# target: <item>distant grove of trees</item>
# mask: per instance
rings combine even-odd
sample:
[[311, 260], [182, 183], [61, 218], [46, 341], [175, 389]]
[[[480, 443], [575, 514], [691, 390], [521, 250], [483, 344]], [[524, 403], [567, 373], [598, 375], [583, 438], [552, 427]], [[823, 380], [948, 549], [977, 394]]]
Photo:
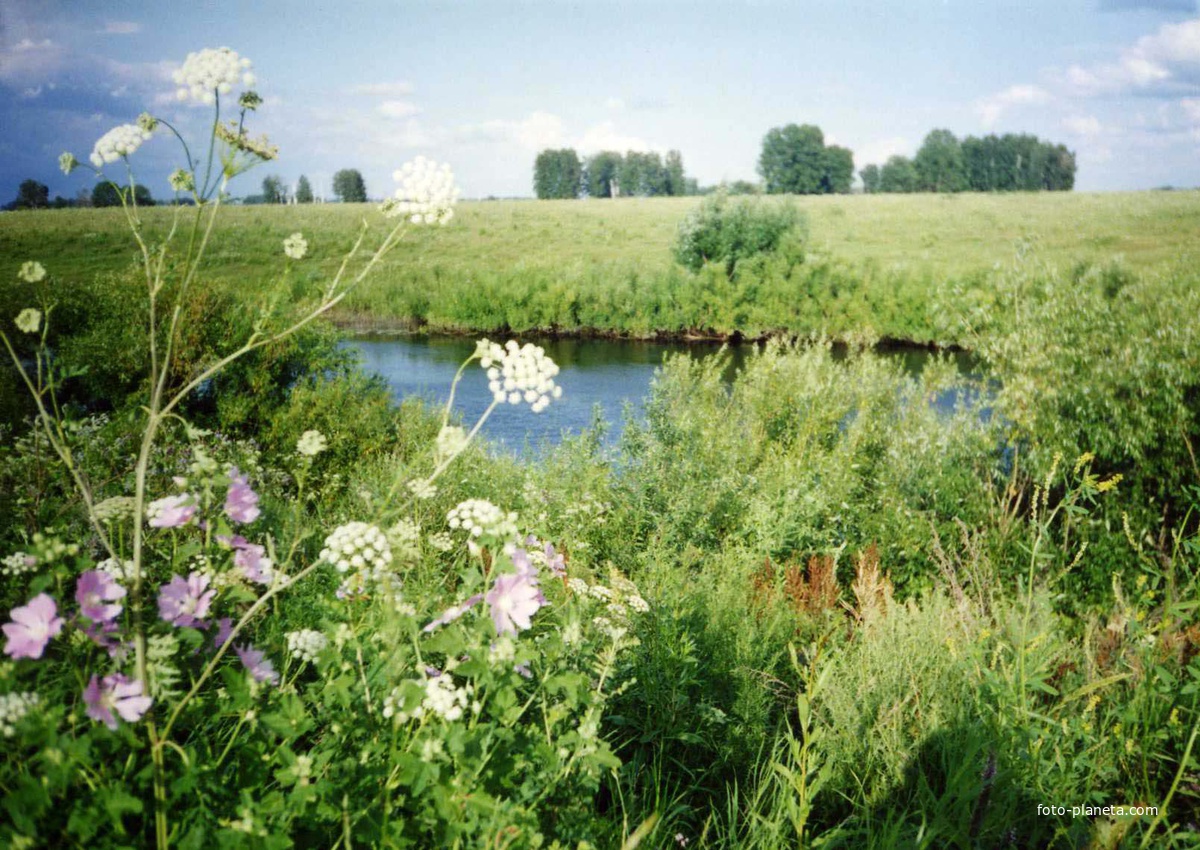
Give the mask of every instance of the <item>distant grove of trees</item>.
[[1070, 191], [1074, 186], [1076, 167], [1075, 154], [1062, 145], [1040, 140], [1036, 136], [1024, 134], [989, 135], [983, 138], [969, 137], [959, 141], [950, 130], [938, 129], [929, 133], [914, 158], [893, 155], [883, 166], [868, 165], [859, 173], [866, 193], [1032, 191]]
[[818, 126], [791, 124], [771, 129], [763, 140], [758, 170], [764, 181], [767, 193], [809, 194], [850, 193], [854, 174], [853, 154], [850, 150], [837, 146], [826, 146], [823, 133]]
[[534, 193], [540, 199], [570, 199], [585, 195], [596, 198], [608, 198], [620, 196], [677, 196], [698, 193], [696, 182], [686, 177], [681, 152], [670, 150], [664, 157], [656, 152], [629, 151], [624, 154], [604, 150], [583, 161], [574, 149], [543, 150], [537, 155], [534, 165]]
[[362, 175], [357, 169], [342, 169], [334, 174], [332, 185], [333, 192], [342, 202], [351, 203], [367, 202], [367, 193]]

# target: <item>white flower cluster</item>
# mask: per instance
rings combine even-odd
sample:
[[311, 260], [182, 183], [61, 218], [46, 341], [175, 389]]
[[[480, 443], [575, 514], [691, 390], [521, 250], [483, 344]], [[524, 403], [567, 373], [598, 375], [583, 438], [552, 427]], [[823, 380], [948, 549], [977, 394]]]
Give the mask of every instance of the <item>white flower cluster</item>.
[[510, 339], [503, 347], [484, 338], [477, 343], [476, 352], [489, 379], [489, 388], [496, 402], [513, 404], [528, 403], [534, 413], [540, 412], [548, 406], [551, 400], [560, 398], [563, 390], [553, 382], [560, 369], [545, 353], [543, 348], [529, 343], [522, 346]]
[[98, 563], [96, 567], [97, 569], [110, 575], [119, 581], [132, 581], [134, 577], [134, 562], [131, 560], [120, 560], [113, 558], [107, 558]]
[[460, 503], [448, 512], [447, 519], [449, 528], [466, 530], [471, 538], [490, 537], [505, 539], [514, 538], [517, 534], [517, 514], [513, 512], [505, 512], [487, 500], [477, 499], [470, 499]]
[[181, 68], [174, 72], [173, 79], [178, 87], [176, 94], [179, 100], [184, 101], [189, 99], [203, 103], [210, 104], [214, 102], [216, 92], [226, 94], [239, 84], [250, 86], [255, 83], [254, 75], [250, 72], [251, 60], [241, 57], [227, 46], [215, 49], [206, 49], [188, 54]]
[[287, 633], [286, 638], [287, 646], [292, 656], [304, 662], [314, 662], [316, 658], [328, 645], [328, 639], [323, 633], [313, 630], [305, 629]]
[[414, 479], [406, 483], [407, 488], [412, 492], [415, 498], [423, 500], [431, 499], [435, 497], [438, 491], [437, 486], [426, 479]]
[[418, 719], [429, 713], [451, 722], [461, 719], [470, 701], [472, 691], [468, 684], [460, 688], [455, 686], [451, 676], [447, 672], [439, 675], [427, 677], [423, 684], [425, 692], [422, 702], [410, 712], [404, 712], [398, 708], [401, 701], [399, 688], [395, 689], [389, 697], [385, 698], [382, 713], [385, 718], [395, 718], [396, 722], [403, 723], [413, 719]]
[[112, 522], [130, 518], [134, 514], [135, 501], [133, 497], [125, 496], [116, 496], [107, 498], [95, 504], [93, 510], [97, 520], [101, 522]]
[[46, 275], [46, 270], [39, 261], [26, 261], [21, 266], [18, 272], [18, 277], [24, 281], [30, 283], [37, 283], [44, 279]]
[[29, 692], [13, 693], [0, 695], [0, 735], [6, 738], [11, 738], [15, 732], [15, 725], [41, 702], [37, 694]]
[[331, 564], [347, 577], [337, 591], [338, 598], [364, 594], [372, 587], [391, 594], [398, 592], [399, 580], [389, 569], [393, 556], [386, 536], [376, 526], [356, 521], [339, 527], [327, 537], [319, 558]]
[[35, 570], [38, 562], [36, 557], [21, 551], [18, 551], [0, 560], [0, 575], [15, 577]]
[[178, 192], [189, 192], [195, 190], [195, 180], [192, 172], [182, 168], [177, 168], [169, 175], [168, 180], [169, 184], [173, 191]]
[[454, 215], [453, 208], [459, 196], [459, 189], [454, 184], [454, 176], [448, 164], [439, 164], [422, 156], [418, 157], [393, 173], [394, 179], [401, 184], [392, 198], [385, 202], [382, 209], [387, 217], [405, 216], [414, 224], [436, 224], [444, 225], [450, 221]]
[[297, 441], [297, 452], [304, 456], [313, 457], [327, 449], [327, 442], [326, 438], [320, 431], [314, 430], [306, 430]]
[[17, 316], [14, 321], [18, 329], [25, 333], [37, 333], [41, 326], [42, 315], [40, 311], [34, 308], [24, 308]]
[[[580, 600], [594, 600], [604, 604], [607, 614], [621, 622], [626, 621], [629, 611], [641, 614], [647, 613], [650, 609], [649, 603], [642, 597], [634, 583], [619, 575], [614, 575], [611, 580], [612, 588], [597, 583], [591, 585], [579, 578], [571, 578], [567, 580], [567, 588]], [[604, 622], [598, 625], [606, 626], [608, 622], [607, 618], [600, 617]]]
[[94, 167], [100, 168], [107, 163], [112, 163], [123, 157], [127, 157], [135, 152], [143, 142], [150, 138], [151, 134], [137, 124], [124, 124], [116, 127], [104, 134], [95, 144], [89, 159]]
[[443, 427], [439, 432], [436, 438], [435, 447], [436, 458], [440, 461], [455, 456], [467, 446], [468, 442], [467, 434], [462, 427], [448, 425]]
[[449, 552], [453, 547], [453, 541], [450, 535], [445, 532], [436, 532], [430, 534], [427, 539], [430, 546], [434, 549], [443, 552]]
[[284, 251], [286, 256], [294, 260], [300, 260], [307, 254], [308, 243], [303, 237], [302, 233], [296, 232], [283, 241], [283, 245]]

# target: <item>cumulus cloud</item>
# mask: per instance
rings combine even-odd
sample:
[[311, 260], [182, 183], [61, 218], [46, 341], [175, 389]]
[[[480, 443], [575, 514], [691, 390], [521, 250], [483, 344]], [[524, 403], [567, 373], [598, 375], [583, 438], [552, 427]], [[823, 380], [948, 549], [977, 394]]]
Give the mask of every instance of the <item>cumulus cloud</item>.
[[530, 151], [538, 151], [548, 148], [557, 148], [565, 146], [566, 140], [562, 119], [555, 115], [541, 111], [535, 111], [525, 118], [517, 120], [491, 120], [471, 125], [460, 126], [455, 132], [455, 138], [464, 142], [504, 143], [513, 144]]
[[1087, 138], [1098, 136], [1103, 132], [1104, 128], [1099, 119], [1091, 115], [1084, 116], [1070, 116], [1063, 119], [1061, 123], [1064, 130], [1076, 136]]
[[1063, 81], [1071, 93], [1082, 96], [1115, 95], [1129, 93], [1143, 93], [1169, 95], [1176, 93], [1182, 88], [1191, 90], [1200, 85], [1200, 18], [1163, 26], [1154, 34], [1141, 37], [1133, 45], [1122, 49], [1116, 61], [1089, 66], [1073, 65], [1066, 70]]
[[1043, 105], [1049, 103], [1053, 98], [1049, 92], [1039, 86], [1023, 84], [1012, 86], [988, 97], [982, 99], [976, 103], [975, 110], [984, 126], [991, 129], [1005, 113], [1016, 107]]
[[622, 152], [631, 150], [642, 151], [652, 150], [653, 146], [640, 137], [633, 136], [619, 132], [612, 121], [605, 121], [586, 129], [574, 144], [584, 155], [606, 150], [618, 151]]
[[420, 113], [421, 109], [411, 102], [399, 100], [386, 100], [377, 105], [376, 110], [379, 114], [389, 118], [400, 119], [411, 117]]

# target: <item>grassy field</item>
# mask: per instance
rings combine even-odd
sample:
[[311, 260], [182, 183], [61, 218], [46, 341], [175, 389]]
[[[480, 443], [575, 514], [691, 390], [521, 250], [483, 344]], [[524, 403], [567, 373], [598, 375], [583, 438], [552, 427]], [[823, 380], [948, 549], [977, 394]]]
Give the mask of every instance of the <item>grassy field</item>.
[[[771, 273], [738, 281], [742, 290], [773, 289], [780, 304], [765, 304], [758, 291], [715, 293], [712, 277], [692, 275], [674, 263], [670, 250], [679, 221], [699, 200], [691, 198], [548, 202], [518, 201], [463, 203], [450, 227], [411, 232], [366, 284], [342, 305], [339, 321], [375, 327], [422, 326], [435, 330], [553, 329], [565, 332], [612, 332], [633, 335], [783, 331], [846, 334], [869, 328], [882, 335], [927, 340], [936, 336], [927, 316], [930, 293], [939, 286], [973, 280], [1024, 255], [1066, 275], [1083, 266], [1118, 262], [1133, 271], [1147, 272], [1194, 265], [1200, 243], [1200, 192], [1145, 192], [1102, 194], [823, 196], [792, 199], [808, 218], [809, 262], [775, 280]], [[208, 276], [240, 288], [264, 286], [286, 235], [301, 230], [310, 241], [310, 252], [291, 287], [297, 297], [331, 275], [365, 219], [381, 239], [384, 223], [373, 204], [301, 207], [230, 207], [219, 219], [206, 265]], [[0, 254], [14, 267], [26, 259], [41, 258], [59, 281], [68, 283], [127, 268], [133, 259], [122, 214], [116, 210], [70, 210], [12, 214], [0, 217]], [[159, 207], [142, 213], [151, 239], [167, 230], [173, 211]]]

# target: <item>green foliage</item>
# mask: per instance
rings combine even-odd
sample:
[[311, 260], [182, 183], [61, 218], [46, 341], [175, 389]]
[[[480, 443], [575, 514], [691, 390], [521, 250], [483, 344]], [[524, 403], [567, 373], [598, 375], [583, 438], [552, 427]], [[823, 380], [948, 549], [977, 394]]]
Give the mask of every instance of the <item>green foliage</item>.
[[708, 264], [722, 265], [729, 276], [733, 277], [739, 263], [751, 257], [772, 253], [787, 245], [791, 261], [798, 262], [803, 260], [801, 244], [803, 235], [792, 235], [798, 229], [803, 230], [803, 222], [794, 207], [755, 199], [732, 201], [722, 192], [707, 198], [680, 223], [674, 250], [675, 261], [695, 272]]
[[26, 179], [19, 185], [16, 198], [8, 204], [7, 208], [19, 210], [45, 208], [49, 206], [49, 190], [47, 186], [33, 179]]
[[587, 195], [592, 198], [609, 198], [614, 196], [613, 186], [615, 180], [620, 186], [618, 176], [622, 162], [622, 156], [619, 152], [603, 151], [589, 157], [586, 163], [585, 174]]
[[833, 184], [828, 178], [831, 161], [827, 159], [823, 133], [817, 126], [788, 124], [784, 127], [771, 129], [764, 138], [757, 171], [764, 179], [767, 193], [814, 194], [830, 191], [826, 186]]
[[918, 181], [918, 176], [913, 163], [909, 158], [899, 155], [892, 155], [882, 167], [880, 171], [879, 191], [886, 193], [907, 193], [917, 191]]
[[262, 182], [262, 188], [263, 202], [270, 204], [278, 204], [286, 202], [286, 190], [282, 178], [272, 175], [264, 178]]
[[535, 160], [533, 181], [535, 196], [540, 199], [572, 199], [578, 197], [583, 187], [583, 165], [574, 149], [549, 150], [540, 151]]
[[943, 129], [931, 131], [925, 138], [912, 163], [916, 173], [916, 183], [918, 191], [937, 192], [958, 192], [967, 188], [967, 177], [961, 144], [951, 131]]
[[314, 196], [310, 183], [305, 175], [300, 175], [297, 185], [295, 194], [296, 202], [300, 204], [309, 204], [314, 202]]
[[344, 203], [361, 203], [367, 201], [367, 193], [363, 177], [357, 169], [341, 169], [334, 174], [332, 185], [333, 194]]
[[873, 164], [869, 164], [860, 171], [860, 177], [862, 180], [865, 194], [874, 194], [881, 191], [881, 179], [880, 166]]
[[824, 154], [825, 161], [822, 182], [822, 189], [825, 193], [840, 194], [846, 194], [850, 193], [854, 172], [853, 155], [850, 150], [839, 146], [830, 146], [825, 149]]
[[118, 207], [122, 205], [122, 197], [126, 198], [126, 203], [132, 203], [135, 199], [138, 206], [153, 206], [154, 202], [148, 187], [140, 184], [135, 185], [133, 198], [130, 198], [128, 186], [119, 186], [109, 181], [102, 181], [95, 186], [91, 195], [91, 205], [95, 207]]

